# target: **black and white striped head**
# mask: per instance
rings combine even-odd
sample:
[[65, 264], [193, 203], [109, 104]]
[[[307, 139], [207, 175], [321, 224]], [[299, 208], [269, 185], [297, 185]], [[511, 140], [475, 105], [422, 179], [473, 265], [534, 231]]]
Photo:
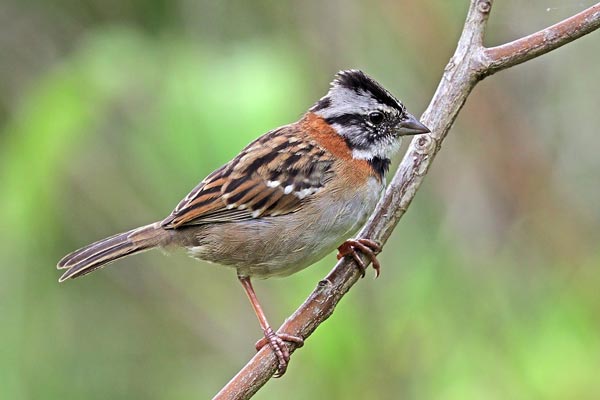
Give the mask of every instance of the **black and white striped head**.
[[429, 129], [408, 112], [403, 104], [399, 101], [377, 82], [360, 70], [346, 70], [338, 73], [332, 83], [329, 92], [314, 105], [310, 110], [324, 119], [345, 139], [351, 149], [354, 158], [370, 160], [387, 160], [400, 148], [401, 136], [428, 133]]

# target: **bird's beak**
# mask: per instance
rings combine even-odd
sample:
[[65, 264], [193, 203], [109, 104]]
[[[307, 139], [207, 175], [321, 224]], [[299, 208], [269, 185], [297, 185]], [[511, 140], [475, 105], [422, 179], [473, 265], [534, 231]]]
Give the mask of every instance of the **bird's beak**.
[[398, 126], [399, 128], [397, 133], [401, 136], [412, 135], [428, 133], [431, 131], [415, 117], [412, 115], [407, 113], [405, 118]]

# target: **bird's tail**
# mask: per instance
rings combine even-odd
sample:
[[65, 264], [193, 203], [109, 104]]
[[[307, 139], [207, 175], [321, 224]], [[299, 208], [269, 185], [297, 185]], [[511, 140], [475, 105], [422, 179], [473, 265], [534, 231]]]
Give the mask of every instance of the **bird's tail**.
[[60, 260], [57, 265], [57, 269], [68, 269], [60, 278], [58, 282], [62, 282], [67, 279], [80, 277], [123, 257], [167, 244], [171, 232], [163, 229], [160, 222], [156, 222], [145, 226], [109, 237], [86, 246], [67, 255]]

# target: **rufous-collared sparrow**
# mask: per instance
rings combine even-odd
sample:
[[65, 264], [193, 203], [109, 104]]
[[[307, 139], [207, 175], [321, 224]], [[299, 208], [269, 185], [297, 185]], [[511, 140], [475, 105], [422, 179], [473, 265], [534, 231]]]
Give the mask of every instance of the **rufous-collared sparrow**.
[[384, 176], [389, 167], [391, 156], [400, 148], [401, 136], [428, 133], [428, 129], [406, 110], [405, 106], [378, 83], [360, 70], [348, 70], [337, 73], [327, 94], [308, 110], [299, 121], [270, 131], [252, 142], [231, 161], [209, 175], [184, 198], [166, 219], [101, 240], [69, 254], [59, 261], [58, 269], [66, 269], [60, 281], [85, 275], [120, 258], [152, 248], [185, 248], [195, 258], [235, 268], [238, 276], [250, 300], [264, 333], [264, 337], [257, 346], [269, 344], [279, 360], [278, 377], [285, 373], [290, 353], [283, 340], [302, 344], [302, 338], [274, 332], [268, 323], [251, 285], [250, 277], [286, 276], [307, 267], [335, 249], [339, 249], [338, 257], [351, 256], [356, 260], [364, 275], [364, 265], [355, 251], [361, 251], [370, 257], [378, 274], [380, 268], [374, 254], [380, 250], [376, 243], [367, 239], [346, 240], [361, 227], [375, 207], [385, 187]]

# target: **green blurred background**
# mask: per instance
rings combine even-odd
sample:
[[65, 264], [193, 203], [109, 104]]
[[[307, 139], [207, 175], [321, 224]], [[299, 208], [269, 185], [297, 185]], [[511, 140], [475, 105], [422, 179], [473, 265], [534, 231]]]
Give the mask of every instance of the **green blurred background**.
[[[232, 270], [198, 263], [181, 254], [166, 256], [157, 251], [128, 259], [85, 278], [59, 285], [55, 263], [62, 255], [92, 241], [164, 217], [196, 183], [263, 132], [296, 119], [325, 92], [336, 70], [360, 67], [378, 79], [419, 115], [427, 105], [462, 27], [468, 0], [378, 1], [316, 1], [70, 0], [54, 1], [2, 0], [0, 7], [0, 269], [0, 399], [176, 399], [209, 398], [254, 354], [253, 344], [262, 334]], [[423, 186], [383, 252], [381, 279], [363, 279], [294, 357], [285, 378], [269, 382], [256, 399], [360, 398], [455, 399], [600, 399], [600, 111], [600, 34], [596, 32], [552, 53], [485, 80], [472, 93]], [[496, 1], [486, 42], [500, 44], [554, 23], [594, 3], [590, 1]], [[334, 255], [289, 278], [255, 282], [273, 326], [278, 326], [304, 299], [334, 264]]]

